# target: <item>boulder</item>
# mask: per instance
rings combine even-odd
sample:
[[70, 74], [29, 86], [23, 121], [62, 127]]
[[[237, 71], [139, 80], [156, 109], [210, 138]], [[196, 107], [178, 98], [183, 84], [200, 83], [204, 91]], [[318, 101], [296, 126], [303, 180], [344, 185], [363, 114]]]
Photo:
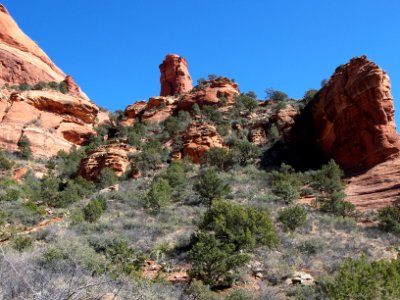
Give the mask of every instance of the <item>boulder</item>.
[[126, 144], [126, 143], [115, 141], [115, 142], [105, 145], [99, 147], [89, 152], [86, 158], [83, 159], [80, 164], [79, 175], [89, 180], [97, 180], [101, 172], [105, 168], [109, 168], [113, 170], [117, 176], [121, 176], [126, 173], [126, 172], [130, 166], [134, 173], [134, 169], [128, 155], [137, 152], [137, 149]]

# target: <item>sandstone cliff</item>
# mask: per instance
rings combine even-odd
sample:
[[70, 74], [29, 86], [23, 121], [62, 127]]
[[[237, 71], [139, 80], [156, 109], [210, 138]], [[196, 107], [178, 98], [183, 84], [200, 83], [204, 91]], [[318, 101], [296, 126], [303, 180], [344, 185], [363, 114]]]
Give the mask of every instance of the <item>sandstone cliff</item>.
[[394, 110], [393, 99], [390, 89], [390, 81], [388, 75], [374, 63], [363, 57], [353, 58], [350, 62], [337, 68], [327, 85], [322, 88], [317, 101], [312, 107], [312, 114], [317, 142], [326, 156], [333, 158], [346, 170], [357, 171], [363, 171], [397, 156], [400, 151], [400, 140], [396, 130], [394, 119]]
[[0, 4], [0, 62], [2, 66], [0, 74], [0, 86], [6, 85], [10, 86], [23, 84], [34, 85], [40, 82], [44, 84], [51, 82], [57, 85], [63, 83], [66, 88], [65, 94], [42, 86], [40, 90], [30, 91], [15, 91], [5, 86], [0, 92], [0, 147], [15, 152], [18, 148], [17, 143], [23, 135], [27, 137], [31, 144], [32, 151], [35, 156], [48, 157], [56, 154], [60, 150], [68, 151], [72, 146], [84, 144], [90, 135], [94, 133], [93, 126], [99, 113], [98, 107], [88, 99], [71, 77], [64, 74], [50, 59], [37, 44], [24, 34], [17, 24], [9, 14], [4, 6]]

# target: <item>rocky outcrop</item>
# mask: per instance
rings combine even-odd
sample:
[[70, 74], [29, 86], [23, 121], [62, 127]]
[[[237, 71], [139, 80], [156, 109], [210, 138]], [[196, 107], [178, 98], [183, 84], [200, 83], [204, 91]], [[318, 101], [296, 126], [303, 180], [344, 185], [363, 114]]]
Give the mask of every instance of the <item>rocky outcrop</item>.
[[65, 79], [65, 75], [50, 59], [40, 48], [37, 44], [21, 31], [17, 24], [9, 14], [3, 5], [0, 4], [0, 60], [1, 66], [0, 81], [0, 85], [9, 84], [19, 84], [23, 83], [34, 84], [40, 81], [50, 82], [51, 81], [61, 82]]
[[374, 63], [363, 57], [353, 58], [350, 62], [337, 68], [327, 85], [322, 88], [317, 101], [312, 105], [312, 114], [317, 142], [326, 156], [333, 158], [346, 170], [353, 171], [362, 171], [397, 156], [400, 151], [400, 140], [396, 130], [394, 119], [394, 109], [393, 100], [390, 89], [390, 81], [388, 75]]
[[83, 95], [83, 94], [79, 86], [76, 84], [71, 75], [67, 75], [63, 82], [64, 82], [67, 88], [69, 94], [74, 96], [79, 97]]
[[208, 150], [213, 147], [225, 148], [226, 147], [222, 138], [218, 133], [214, 125], [206, 123], [202, 123], [192, 122], [188, 127], [183, 137], [183, 157], [188, 156], [192, 159], [193, 163], [199, 164], [201, 161], [201, 159]]
[[147, 123], [160, 123], [164, 121], [172, 115], [177, 106], [178, 97], [173, 97], [169, 96], [167, 97], [159, 96], [150, 98], [145, 108], [141, 117], [142, 122]]
[[0, 94], [0, 148], [15, 152], [18, 148], [17, 144], [22, 136], [26, 136], [30, 141], [32, 151], [35, 156], [48, 157], [56, 154], [60, 150], [68, 151], [72, 146], [84, 144], [90, 135], [94, 133], [93, 126], [97, 121], [99, 110], [95, 104], [91, 102], [74, 81], [71, 76], [66, 76], [50, 59], [40, 48], [37, 44], [24, 34], [6, 10], [4, 6], [0, 4], [0, 61], [1, 65], [0, 80], [0, 85], [18, 85], [24, 83], [34, 85], [40, 82], [49, 83], [47, 82], [65, 83], [68, 94], [63, 94], [53, 90], [42, 90], [23, 92], [13, 92], [7, 89], [1, 89]]
[[253, 144], [260, 145], [265, 145], [270, 141], [269, 139], [279, 140], [283, 143], [289, 142], [292, 137], [291, 130], [296, 122], [296, 118], [299, 114], [299, 111], [293, 103], [288, 102], [285, 107], [277, 110], [276, 107], [277, 104], [272, 101], [267, 101], [261, 104], [257, 112], [252, 114], [248, 117], [250, 126], [249, 127], [249, 139]]
[[168, 54], [162, 64], [159, 66], [161, 75], [160, 76], [161, 89], [160, 96], [170, 96], [187, 93], [192, 90], [192, 80], [188, 71], [188, 63], [184, 58], [174, 54]]
[[[178, 108], [182, 110], [191, 111], [193, 105], [198, 104], [199, 106], [220, 104], [225, 106], [226, 105], [228, 106], [234, 104], [234, 99], [236, 95], [240, 94], [240, 92], [237, 84], [225, 77], [219, 77], [209, 81], [204, 82], [190, 93], [183, 95], [181, 99], [178, 104]], [[225, 103], [221, 103], [222, 100]]]
[[79, 172], [79, 175], [89, 180], [97, 180], [101, 172], [105, 168], [109, 168], [113, 170], [117, 176], [121, 176], [126, 173], [129, 168], [134, 169], [128, 155], [137, 152], [137, 149], [126, 144], [121, 142], [114, 142], [97, 148], [88, 153], [88, 156], [81, 161]]
[[54, 91], [39, 91], [17, 92], [10, 93], [9, 91], [3, 89], [2, 94], [3, 96], [0, 102], [0, 147], [9, 151], [18, 151], [17, 143], [23, 135], [27, 137], [31, 144], [31, 149], [34, 155], [40, 157], [49, 157], [56, 154], [60, 150], [68, 151], [73, 145], [81, 145], [85, 143], [91, 134], [94, 134], [93, 126], [98, 112], [97, 106], [88, 100], [71, 96]]
[[396, 201], [400, 196], [400, 159], [395, 159], [393, 160], [389, 160], [370, 169], [363, 174], [348, 178], [346, 188], [346, 200], [356, 205], [358, 210], [370, 210], [379, 209], [390, 205]]
[[124, 112], [124, 116], [121, 122], [120, 123], [121, 126], [131, 126], [135, 124], [135, 120], [141, 116], [141, 115], [144, 111], [147, 105], [147, 101], [142, 100], [142, 101], [135, 102], [135, 103], [126, 107]]

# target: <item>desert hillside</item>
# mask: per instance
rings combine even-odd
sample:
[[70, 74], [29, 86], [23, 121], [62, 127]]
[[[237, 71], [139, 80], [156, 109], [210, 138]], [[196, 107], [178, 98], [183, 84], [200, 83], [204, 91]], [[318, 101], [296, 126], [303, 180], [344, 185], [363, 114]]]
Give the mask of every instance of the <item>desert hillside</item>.
[[324, 299], [400, 299], [400, 264], [398, 257], [400, 242], [400, 140], [394, 119], [394, 103], [388, 74], [365, 56], [354, 57], [334, 70], [333, 75], [318, 89], [306, 90], [302, 99], [292, 99], [283, 91], [268, 89], [265, 97], [241, 91], [239, 82], [227, 77], [211, 74], [194, 84], [190, 72], [190, 62], [176, 54], [167, 54], [160, 66], [160, 93], [113, 112], [101, 109], [83, 93], [70, 75], [65, 75], [34, 41], [23, 33], [4, 6], [0, 4], [0, 248], [0, 299], [184, 299], [189, 300]]

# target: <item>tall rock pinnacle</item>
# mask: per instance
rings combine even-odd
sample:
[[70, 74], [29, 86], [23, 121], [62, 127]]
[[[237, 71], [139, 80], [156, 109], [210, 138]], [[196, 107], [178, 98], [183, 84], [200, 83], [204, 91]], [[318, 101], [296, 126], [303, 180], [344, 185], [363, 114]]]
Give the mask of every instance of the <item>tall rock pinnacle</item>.
[[192, 80], [189, 73], [188, 68], [188, 63], [184, 58], [174, 54], [168, 54], [163, 62], [160, 66], [160, 71], [161, 75], [160, 77], [161, 89], [160, 96], [170, 96], [178, 94], [182, 94], [190, 92], [192, 89]]

